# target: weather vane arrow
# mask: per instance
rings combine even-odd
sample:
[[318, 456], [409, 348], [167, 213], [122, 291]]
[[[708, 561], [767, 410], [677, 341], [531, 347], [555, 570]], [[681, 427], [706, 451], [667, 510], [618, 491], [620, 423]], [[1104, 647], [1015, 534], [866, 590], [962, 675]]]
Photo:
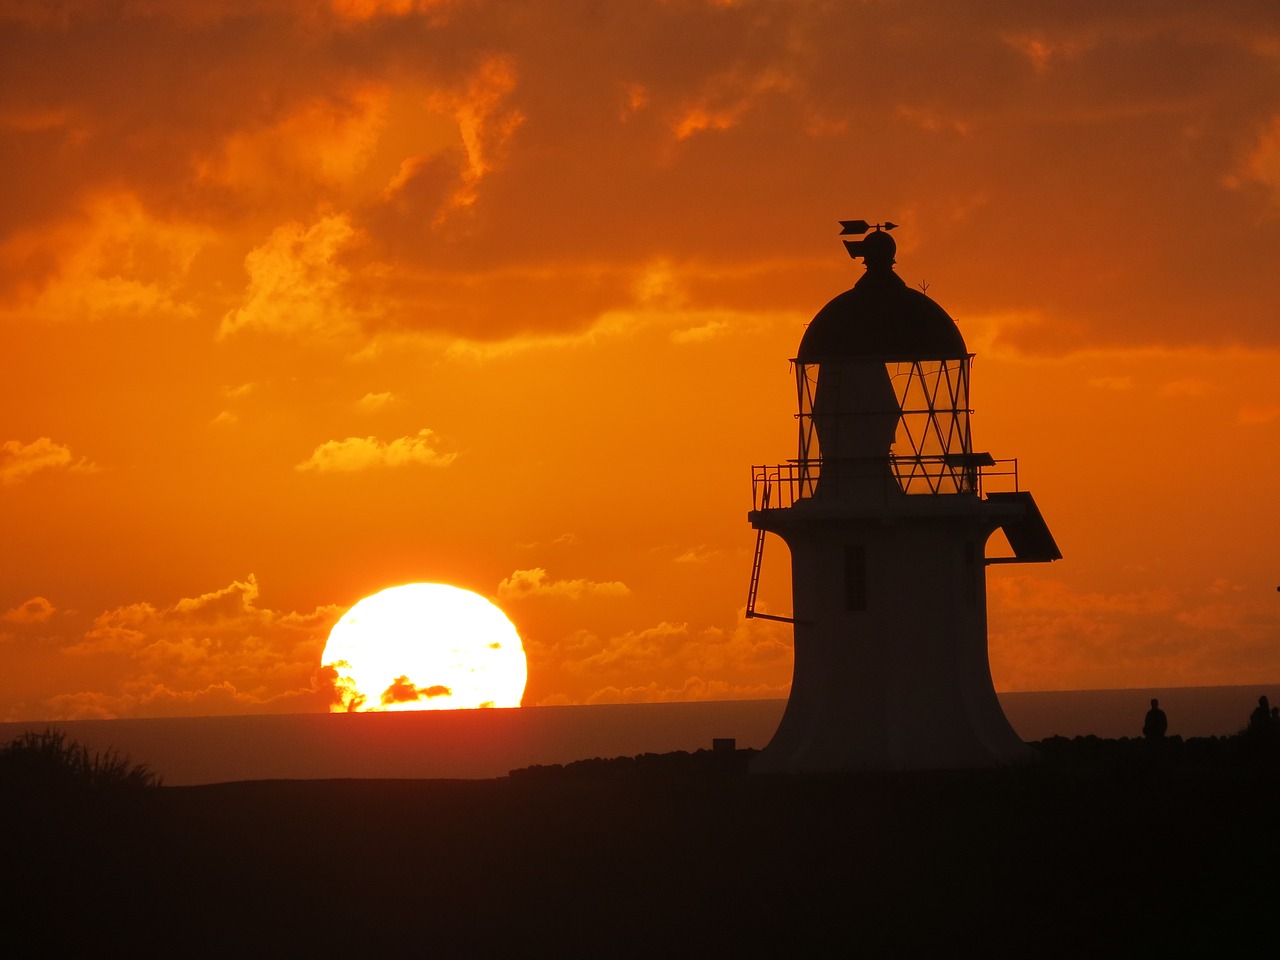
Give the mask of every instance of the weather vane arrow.
[[863, 235], [870, 229], [881, 230], [892, 230], [898, 226], [892, 222], [877, 223], [873, 224], [863, 219], [856, 220], [843, 220], [839, 221], [842, 228], [841, 235]]

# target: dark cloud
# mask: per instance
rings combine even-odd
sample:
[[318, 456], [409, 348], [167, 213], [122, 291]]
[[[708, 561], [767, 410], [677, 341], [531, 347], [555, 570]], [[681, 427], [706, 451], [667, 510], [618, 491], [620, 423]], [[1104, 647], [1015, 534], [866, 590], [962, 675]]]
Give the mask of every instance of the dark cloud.
[[[826, 231], [838, 216], [892, 217], [905, 225], [904, 269], [946, 280], [956, 309], [970, 313], [1029, 312], [1043, 319], [1009, 335], [1025, 350], [1061, 351], [1087, 343], [1275, 343], [1280, 172], [1256, 158], [1280, 109], [1280, 32], [1270, 3], [1168, 4], [1140, 9], [1088, 5], [756, 3], [725, 5], [690, 1], [659, 4], [432, 4], [415, 14], [348, 18], [310, 4], [200, 5], [192, 15], [153, 5], [68, 5], [52, 20], [20, 5], [0, 27], [0, 83], [7, 92], [0, 122], [0, 154], [11, 173], [0, 196], [0, 236], [78, 215], [93, 194], [121, 190], [140, 196], [153, 216], [236, 230], [241, 258], [283, 221], [309, 222], [324, 208], [349, 216], [354, 232], [342, 296], [383, 305], [364, 329], [432, 330], [490, 340], [524, 332], [579, 332], [604, 312], [634, 305], [631, 284], [644, 263], [667, 257], [697, 284], [705, 273], [756, 263], [761, 282], [751, 288], [699, 283], [702, 307], [752, 309], [761, 285], [783, 309], [809, 310], [813, 294], [770, 265], [833, 256]], [[306, 158], [363, 137], [388, 169], [358, 188], [364, 156]], [[451, 142], [397, 151], [391, 142], [442, 118], [457, 128]], [[402, 91], [412, 106], [382, 117], [386, 91]], [[24, 261], [28, 282], [40, 283], [40, 263]], [[289, 153], [300, 132], [317, 148]], [[245, 282], [241, 272], [226, 270], [223, 283]]]
[[380, 701], [385, 706], [397, 703], [410, 703], [442, 696], [450, 696], [452, 692], [449, 687], [441, 685], [433, 685], [426, 687], [419, 687], [412, 683], [407, 676], [400, 676], [381, 694]]

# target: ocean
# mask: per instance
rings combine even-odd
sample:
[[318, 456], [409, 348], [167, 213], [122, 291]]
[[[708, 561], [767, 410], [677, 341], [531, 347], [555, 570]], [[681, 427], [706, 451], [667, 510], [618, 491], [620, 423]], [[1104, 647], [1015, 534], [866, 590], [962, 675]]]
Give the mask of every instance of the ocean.
[[[309, 714], [0, 723], [0, 744], [29, 730], [56, 728], [95, 751], [113, 749], [161, 774], [168, 786], [249, 780], [361, 778], [407, 778], [478, 779], [502, 776], [516, 768], [586, 759], [709, 748], [714, 738], [734, 738], [739, 747], [764, 747], [776, 728], [786, 702], [781, 699], [358, 714]], [[1011, 693], [999, 695], [1007, 717], [1024, 741], [1056, 736], [1137, 737], [1151, 698], [1158, 697], [1169, 718], [1169, 734], [1187, 737], [1229, 735], [1242, 729], [1260, 694], [1276, 699], [1279, 685]]]

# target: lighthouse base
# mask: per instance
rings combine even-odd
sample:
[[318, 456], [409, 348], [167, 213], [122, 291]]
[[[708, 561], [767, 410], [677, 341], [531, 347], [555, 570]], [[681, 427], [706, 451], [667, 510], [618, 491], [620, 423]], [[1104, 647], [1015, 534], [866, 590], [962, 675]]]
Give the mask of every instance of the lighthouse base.
[[952, 704], [952, 710], [942, 710], [936, 698], [924, 699], [908, 694], [881, 705], [875, 717], [863, 704], [790, 700], [779, 728], [766, 748], [752, 760], [751, 773], [817, 773], [847, 771], [972, 769], [1011, 766], [1031, 759], [1032, 752], [1010, 727], [997, 701], [993, 707], [981, 704]]
[[754, 526], [779, 534], [791, 549], [794, 613], [794, 672], [788, 705], [772, 742], [754, 759], [753, 770], [761, 772], [808, 772], [969, 768], [1012, 765], [1031, 755], [1006, 719], [992, 683], [987, 650], [984, 545], [998, 521], [997, 508], [973, 497], [903, 498], [891, 513], [860, 512], [841, 504], [810, 503], [751, 514]]

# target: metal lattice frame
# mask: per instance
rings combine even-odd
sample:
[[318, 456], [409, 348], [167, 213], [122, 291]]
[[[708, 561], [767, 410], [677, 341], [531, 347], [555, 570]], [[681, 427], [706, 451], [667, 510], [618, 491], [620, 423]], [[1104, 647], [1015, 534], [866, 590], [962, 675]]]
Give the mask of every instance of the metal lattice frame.
[[[892, 449], [888, 453], [891, 470], [904, 494], [970, 493], [976, 490], [978, 472], [973, 462], [970, 424], [969, 389], [972, 354], [963, 357], [938, 360], [892, 361], [884, 364], [900, 411]], [[823, 460], [813, 413], [821, 364], [793, 362], [797, 389], [799, 497], [813, 496]]]
[[971, 452], [970, 409], [968, 405], [970, 357], [953, 359], [887, 364], [901, 412], [892, 455], [898, 480], [905, 493], [956, 493], [973, 491], [972, 468], [963, 464]]
[[813, 419], [814, 400], [816, 395], [818, 365], [792, 361], [796, 378], [798, 402], [798, 462], [800, 469], [800, 488], [798, 493], [801, 498], [814, 496], [821, 461], [816, 429]]

